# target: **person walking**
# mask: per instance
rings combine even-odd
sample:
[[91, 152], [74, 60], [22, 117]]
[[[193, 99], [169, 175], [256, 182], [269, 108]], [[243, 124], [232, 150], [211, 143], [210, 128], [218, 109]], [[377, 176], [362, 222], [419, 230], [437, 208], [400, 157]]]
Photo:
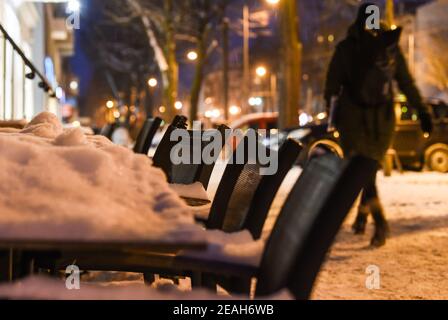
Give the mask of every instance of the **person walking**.
[[[325, 90], [325, 97], [328, 109], [335, 126], [340, 134], [341, 145], [346, 156], [353, 154], [359, 154], [376, 160], [379, 166], [392, 142], [395, 125], [394, 98], [393, 81], [395, 80], [400, 90], [405, 94], [410, 105], [418, 110], [422, 131], [428, 133], [432, 133], [432, 120], [429, 109], [422, 101], [421, 96], [409, 71], [404, 57], [398, 45], [401, 29], [389, 30], [383, 26], [377, 30], [368, 28], [366, 22], [368, 15], [365, 10], [373, 3], [367, 3], [360, 6], [356, 21], [349, 27], [347, 36], [337, 46], [328, 69]], [[383, 246], [390, 230], [378, 195], [375, 172], [363, 190], [357, 216], [352, 228], [356, 234], [364, 234], [368, 217], [370, 213], [375, 223], [375, 231], [371, 241], [371, 246]]]

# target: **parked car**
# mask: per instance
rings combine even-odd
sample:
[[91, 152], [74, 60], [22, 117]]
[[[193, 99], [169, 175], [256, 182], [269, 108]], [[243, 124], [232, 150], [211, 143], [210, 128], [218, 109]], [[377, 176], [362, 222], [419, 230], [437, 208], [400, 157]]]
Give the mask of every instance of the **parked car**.
[[[424, 135], [420, 128], [417, 110], [410, 108], [405, 101], [396, 101], [395, 108], [397, 119], [396, 132], [392, 147], [396, 152], [404, 168], [421, 170], [425, 166], [431, 170], [441, 172], [448, 172], [448, 108], [447, 104], [439, 100], [429, 100], [425, 102], [432, 108], [433, 114], [434, 130], [431, 135]], [[288, 136], [301, 142], [305, 147], [299, 159], [299, 163], [303, 164], [314, 149], [318, 146], [322, 145], [343, 157], [343, 151], [339, 144], [339, 134], [337, 131], [333, 132], [328, 132], [326, 118], [321, 121], [313, 122], [299, 128], [290, 132]]]

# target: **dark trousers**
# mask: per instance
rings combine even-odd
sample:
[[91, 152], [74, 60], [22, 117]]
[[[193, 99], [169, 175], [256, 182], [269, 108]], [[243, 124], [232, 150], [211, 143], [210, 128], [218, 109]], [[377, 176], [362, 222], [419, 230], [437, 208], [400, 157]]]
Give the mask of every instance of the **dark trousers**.
[[362, 192], [361, 199], [361, 205], [368, 205], [370, 201], [378, 198], [378, 193], [376, 183], [376, 178], [378, 169], [377, 169], [368, 181]]

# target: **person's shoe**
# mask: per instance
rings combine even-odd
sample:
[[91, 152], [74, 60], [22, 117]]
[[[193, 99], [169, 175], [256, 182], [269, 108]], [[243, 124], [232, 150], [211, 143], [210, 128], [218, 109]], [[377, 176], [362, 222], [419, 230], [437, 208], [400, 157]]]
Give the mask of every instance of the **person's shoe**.
[[369, 212], [369, 208], [367, 206], [361, 205], [360, 205], [358, 209], [358, 213], [356, 218], [352, 226], [352, 230], [354, 231], [354, 234], [360, 235], [365, 233], [366, 226]]
[[373, 236], [371, 240], [371, 246], [376, 247], [380, 247], [385, 245], [387, 237], [389, 236], [390, 230], [387, 222], [385, 218], [383, 209], [378, 199], [374, 200], [376, 201], [371, 202], [370, 206], [373, 219], [375, 223], [375, 231]]

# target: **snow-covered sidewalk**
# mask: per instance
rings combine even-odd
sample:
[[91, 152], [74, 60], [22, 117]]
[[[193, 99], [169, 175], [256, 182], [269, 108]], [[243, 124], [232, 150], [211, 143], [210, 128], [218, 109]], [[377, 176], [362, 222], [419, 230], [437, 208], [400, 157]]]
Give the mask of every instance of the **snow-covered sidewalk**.
[[[407, 172], [403, 176], [396, 173], [388, 179], [379, 173], [379, 185], [380, 193], [391, 228], [391, 236], [384, 247], [373, 249], [368, 247], [373, 230], [372, 222], [370, 222], [366, 234], [362, 236], [353, 235], [350, 228], [356, 214], [355, 209], [351, 212], [338, 236], [327, 261], [320, 274], [313, 294], [313, 299], [448, 299], [448, 277], [446, 276], [448, 264], [448, 174]], [[380, 273], [380, 288], [372, 290], [366, 289], [366, 268], [370, 265], [378, 266]]]

